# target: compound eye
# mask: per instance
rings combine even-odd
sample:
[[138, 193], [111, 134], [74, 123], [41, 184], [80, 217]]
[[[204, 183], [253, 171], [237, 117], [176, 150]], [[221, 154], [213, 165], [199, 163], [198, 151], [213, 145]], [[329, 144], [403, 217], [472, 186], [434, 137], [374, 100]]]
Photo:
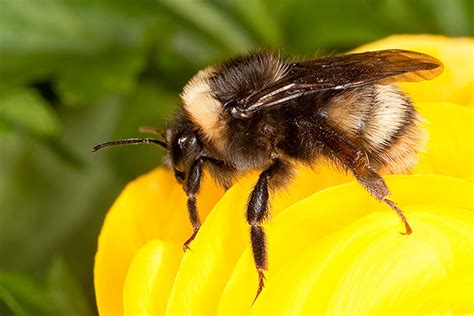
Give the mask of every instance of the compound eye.
[[198, 141], [196, 136], [189, 133], [183, 133], [175, 138], [171, 147], [171, 155], [175, 172], [177, 179], [181, 178], [184, 179], [186, 170], [186, 162], [189, 158], [189, 154], [194, 152]]
[[183, 159], [180, 157], [181, 158], [173, 162], [174, 166], [173, 165], [176, 174], [176, 172], [184, 173], [185, 169], [185, 167]]
[[183, 142], [183, 136], [180, 136], [172, 142], [171, 149], [171, 154], [174, 170], [178, 171], [179, 172], [184, 172], [185, 170], [183, 152], [184, 143]]
[[185, 174], [184, 172], [179, 170], [175, 167], [174, 170], [175, 177], [179, 183], [183, 183], [185, 179]]

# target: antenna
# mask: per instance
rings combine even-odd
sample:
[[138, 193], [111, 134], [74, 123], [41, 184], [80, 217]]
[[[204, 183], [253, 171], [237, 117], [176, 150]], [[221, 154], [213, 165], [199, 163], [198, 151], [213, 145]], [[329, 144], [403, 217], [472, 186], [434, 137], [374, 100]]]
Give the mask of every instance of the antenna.
[[110, 147], [121, 146], [126, 145], [147, 144], [153, 144], [158, 145], [165, 149], [168, 149], [168, 144], [163, 141], [151, 138], [131, 138], [127, 139], [124, 139], [112, 141], [101, 143], [95, 146], [91, 149], [91, 153], [94, 153], [102, 149]]

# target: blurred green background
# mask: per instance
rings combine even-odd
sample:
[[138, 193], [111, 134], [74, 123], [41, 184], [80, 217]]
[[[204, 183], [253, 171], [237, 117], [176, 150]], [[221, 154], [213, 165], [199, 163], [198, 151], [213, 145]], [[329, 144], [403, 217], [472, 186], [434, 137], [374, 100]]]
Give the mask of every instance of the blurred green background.
[[106, 211], [127, 182], [160, 164], [163, 152], [154, 147], [141, 146], [109, 150], [93, 156], [88, 152], [92, 146], [101, 141], [140, 135], [137, 128], [146, 125], [162, 128], [179, 102], [178, 95], [183, 85], [200, 68], [237, 53], [260, 47], [281, 49], [285, 53], [309, 54], [349, 50], [361, 44], [399, 33], [431, 33], [455, 36], [473, 36], [474, 0], [367, 0], [277, 1], [265, 0], [243, 1], [67, 0], [0, 0], [0, 315], [93, 315], [97, 313], [94, 300], [92, 268], [98, 233]]

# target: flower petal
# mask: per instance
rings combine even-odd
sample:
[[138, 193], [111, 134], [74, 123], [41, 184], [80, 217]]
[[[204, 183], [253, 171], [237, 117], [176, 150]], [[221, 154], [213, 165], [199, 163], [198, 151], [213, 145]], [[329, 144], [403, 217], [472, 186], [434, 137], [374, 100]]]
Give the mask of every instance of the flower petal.
[[[234, 266], [243, 250], [248, 244], [249, 237], [248, 226], [244, 217], [248, 195], [257, 178], [257, 174], [253, 174], [242, 179], [228, 191], [209, 215], [196, 238], [191, 245], [191, 250], [184, 255], [170, 297], [167, 313], [171, 315], [194, 313], [193, 314], [211, 313], [216, 311], [219, 297]], [[335, 183], [342, 183], [352, 180], [350, 176], [342, 174], [328, 164], [322, 164], [314, 170], [303, 168], [294, 184], [286, 192], [277, 195], [271, 202], [272, 215], [276, 215], [285, 208], [322, 188]], [[319, 177], [320, 181], [313, 181]]]
[[[319, 192], [285, 210], [268, 225], [269, 269], [267, 276], [268, 284], [257, 301], [255, 308], [261, 304], [268, 308], [272, 303], [276, 306], [293, 306], [300, 296], [296, 293], [292, 293], [287, 286], [283, 286], [284, 282], [275, 285], [272, 280], [276, 275], [280, 275], [285, 267], [295, 261], [301, 262], [305, 260], [301, 258], [289, 261], [289, 258], [295, 258], [305, 249], [316, 243], [325, 236], [330, 235], [372, 212], [380, 211], [385, 216], [384, 223], [390, 227], [386, 229], [396, 236], [400, 236], [397, 232], [403, 229], [400, 221], [393, 211], [369, 196], [356, 182], [336, 186]], [[404, 209], [411, 205], [428, 203], [457, 208], [472, 208], [472, 183], [454, 178], [439, 176], [387, 176], [388, 186], [394, 191], [393, 199]], [[236, 266], [222, 296], [219, 307], [219, 313], [248, 313], [257, 285], [257, 277], [248, 246], [247, 250], [243, 253]], [[268, 292], [280, 292], [283, 287], [288, 298], [279, 297], [266, 298]], [[305, 279], [304, 274], [285, 274], [286, 282], [290, 279], [301, 281]], [[408, 218], [416, 233], [419, 222], [408, 213]], [[258, 310], [272, 315], [272, 309], [261, 310], [259, 306]], [[296, 312], [283, 309], [281, 313], [295, 314]], [[300, 285], [295, 281], [293, 287], [304, 287], [304, 281]], [[319, 249], [314, 251], [319, 254]], [[333, 245], [327, 248], [332, 249]]]
[[[116, 302], [122, 302], [122, 290], [129, 266], [137, 251], [149, 240], [156, 239], [181, 243], [187, 239], [192, 233], [191, 225], [186, 225], [188, 221], [185, 194], [170, 171], [164, 168], [159, 168], [128, 184], [108, 213], [100, 234], [94, 269], [94, 279], [98, 309], [101, 315], [118, 315], [123, 313], [122, 305]], [[205, 179], [198, 205], [203, 220], [208, 212], [223, 193], [213, 182]]]
[[431, 55], [442, 61], [444, 65], [444, 72], [438, 77], [433, 80], [414, 83], [403, 83], [399, 85], [412, 96], [415, 103], [422, 102], [449, 102], [472, 106], [474, 105], [474, 38], [452, 38], [436, 35], [394, 35], [383, 39], [357, 48], [354, 52], [360, 52], [385, 49], [403, 49], [417, 51]]
[[[472, 211], [448, 206], [413, 206], [405, 208], [416, 228], [412, 236], [406, 237], [396, 233], [387, 213], [377, 212], [364, 217], [345, 228], [312, 244], [304, 250], [267, 285], [269, 290], [255, 306], [253, 313], [258, 314], [329, 314], [338, 315], [385, 314], [389, 311], [397, 315], [417, 314], [423, 309], [436, 314], [449, 312], [469, 314], [472, 310], [472, 299], [465, 294], [462, 304], [469, 306], [467, 310], [455, 310], [458, 306], [448, 301], [445, 306], [433, 305], [432, 297], [448, 295], [447, 289], [442, 287], [451, 281], [464, 279], [469, 293], [474, 290], [472, 267], [474, 241], [472, 233], [474, 226], [472, 219]], [[274, 302], [279, 302], [277, 309]], [[285, 291], [278, 290], [284, 287]]]
[[425, 152], [421, 153], [419, 161], [412, 173], [448, 175], [466, 179], [472, 179], [474, 171], [472, 162], [474, 161], [474, 142], [473, 138], [474, 132], [474, 110], [470, 108], [448, 103], [429, 103], [421, 103], [416, 105], [420, 113], [427, 122], [426, 127], [428, 131], [429, 137]]
[[172, 286], [176, 272], [183, 254], [182, 245], [158, 240], [152, 240], [144, 245], [138, 252], [133, 259], [128, 271], [124, 286], [123, 295], [124, 315], [160, 315], [165, 313], [168, 296]]

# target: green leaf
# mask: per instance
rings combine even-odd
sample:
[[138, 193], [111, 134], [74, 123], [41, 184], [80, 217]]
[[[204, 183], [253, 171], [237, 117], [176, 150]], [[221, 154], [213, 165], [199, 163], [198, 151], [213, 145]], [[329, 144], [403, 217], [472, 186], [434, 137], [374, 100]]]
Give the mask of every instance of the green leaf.
[[61, 96], [65, 97], [67, 104], [89, 103], [111, 92], [128, 92], [143, 62], [143, 52], [142, 48], [143, 34], [156, 17], [156, 3], [152, 0], [139, 0], [135, 1], [121, 0], [88, 0], [74, 1], [52, 0], [19, 0], [15, 1], [1, 0], [0, 21], [0, 49], [2, 62], [0, 64], [0, 78], [12, 85], [29, 84], [37, 80], [52, 79], [60, 89]]
[[31, 134], [38, 137], [52, 137], [58, 134], [60, 130], [60, 123], [56, 114], [50, 105], [32, 89], [20, 88], [15, 88], [4, 88], [0, 89], [0, 120], [11, 126], [22, 129]]
[[92, 315], [92, 311], [81, 287], [70, 270], [64, 259], [57, 257], [52, 261], [47, 277], [46, 284], [46, 291], [51, 301], [55, 308], [56, 315], [73, 316], [85, 316]]
[[271, 11], [272, 3], [264, 2], [264, 0], [240, 1], [227, 0], [225, 1], [217, 1], [215, 5], [220, 5], [236, 17], [241, 24], [255, 37], [257, 41], [265, 45], [269, 45], [274, 48], [278, 48], [282, 46], [283, 42], [281, 26]]
[[100, 56], [85, 57], [65, 65], [64, 70], [59, 76], [57, 83], [57, 89], [60, 96], [64, 103], [68, 105], [87, 105], [102, 97], [115, 92], [125, 93], [131, 91], [135, 84], [138, 72], [142, 69], [144, 62], [143, 52], [137, 49], [128, 51], [116, 52], [111, 51]]
[[116, 128], [118, 101], [113, 98], [95, 106], [79, 108], [64, 107], [60, 110], [63, 128], [58, 140], [62, 144], [84, 163], [84, 168], [79, 170], [66, 163], [43, 144], [21, 134], [15, 133], [0, 138], [0, 269], [22, 271], [39, 276], [46, 275], [45, 267], [49, 266], [52, 256], [58, 253], [64, 254], [83, 288], [87, 288], [88, 296], [93, 301], [92, 269], [97, 240], [104, 214], [124, 185], [114, 174], [104, 155], [90, 155], [90, 148], [98, 142], [113, 139], [112, 131]]
[[11, 125], [7, 123], [4, 119], [0, 118], [0, 137], [4, 135], [7, 135], [13, 132], [13, 129]]
[[469, 32], [469, 12], [464, 4], [459, 0], [423, 0], [419, 2], [425, 7], [425, 12], [431, 12], [436, 23], [441, 32], [450, 36], [460, 36]]
[[231, 52], [242, 52], [252, 47], [254, 43], [248, 35], [245, 29], [230, 17], [225, 11], [221, 10], [210, 2], [202, 1], [185, 1], [163, 0], [158, 2], [162, 7], [168, 10], [179, 18], [184, 22], [200, 31], [205, 33], [212, 37], [217, 42]]
[[[286, 43], [291, 51], [310, 53], [312, 54], [318, 50], [324, 49], [331, 50], [345, 50], [358, 45], [384, 36], [385, 31], [379, 27], [375, 12], [375, 7], [372, 2], [364, 0], [322, 0], [316, 1], [294, 0], [283, 0], [275, 3], [272, 7], [276, 15], [281, 22], [281, 27], [286, 33]], [[268, 6], [274, 2], [266, 0]]]
[[48, 298], [38, 283], [30, 278], [19, 274], [0, 272], [0, 298], [15, 315], [23, 316], [34, 315], [46, 315], [52, 313], [52, 306]]

